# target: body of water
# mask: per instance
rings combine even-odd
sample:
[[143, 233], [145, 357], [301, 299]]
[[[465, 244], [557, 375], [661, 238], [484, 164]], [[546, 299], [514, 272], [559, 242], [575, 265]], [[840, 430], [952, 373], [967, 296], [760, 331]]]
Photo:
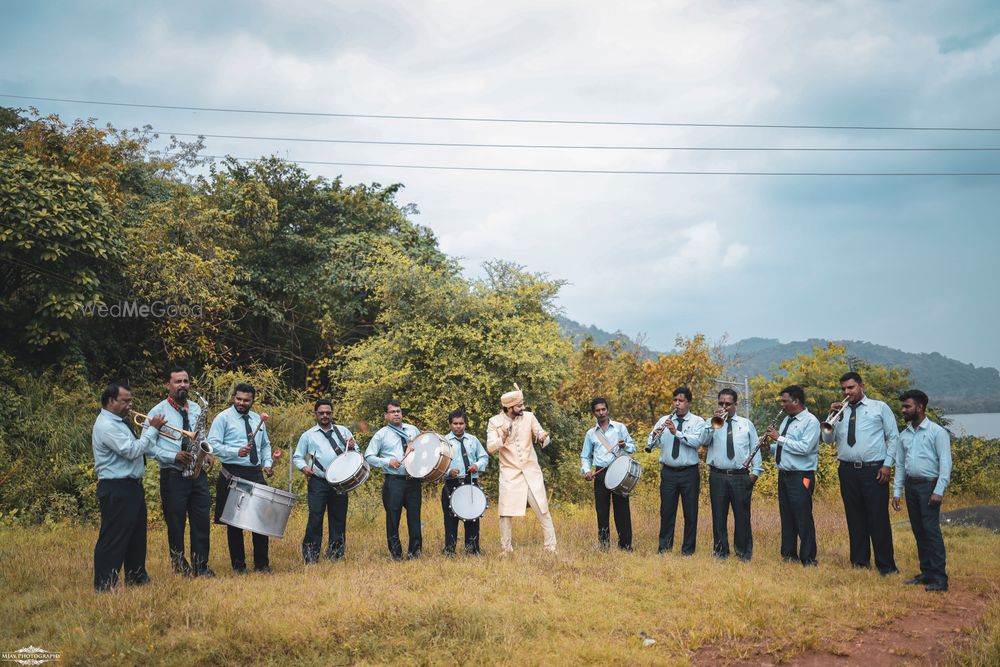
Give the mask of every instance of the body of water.
[[977, 414], [949, 414], [945, 416], [951, 421], [949, 428], [956, 436], [968, 435], [994, 439], [1000, 438], [1000, 413], [981, 413]]

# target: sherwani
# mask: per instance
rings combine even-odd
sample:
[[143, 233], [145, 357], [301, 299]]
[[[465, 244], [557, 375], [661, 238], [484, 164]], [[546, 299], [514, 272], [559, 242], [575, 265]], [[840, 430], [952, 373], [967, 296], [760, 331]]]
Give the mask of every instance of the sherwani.
[[[512, 421], [504, 412], [489, 419], [487, 426], [487, 450], [492, 454], [498, 454], [500, 467], [498, 512], [500, 516], [525, 516], [529, 487], [543, 514], [549, 511], [542, 472], [531, 440], [545, 433], [534, 414], [526, 411]], [[509, 429], [506, 440], [501, 439], [499, 428]]]

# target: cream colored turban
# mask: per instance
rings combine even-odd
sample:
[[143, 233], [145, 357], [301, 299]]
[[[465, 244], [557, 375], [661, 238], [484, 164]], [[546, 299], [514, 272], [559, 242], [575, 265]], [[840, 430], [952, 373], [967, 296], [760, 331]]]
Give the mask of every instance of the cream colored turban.
[[506, 408], [510, 408], [523, 402], [523, 393], [516, 384], [514, 384], [515, 390], [505, 393], [501, 397], [501, 404]]

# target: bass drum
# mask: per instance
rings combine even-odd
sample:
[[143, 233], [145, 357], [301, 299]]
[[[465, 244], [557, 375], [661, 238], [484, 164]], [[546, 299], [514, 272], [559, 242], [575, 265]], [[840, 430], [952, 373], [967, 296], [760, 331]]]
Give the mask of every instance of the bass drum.
[[422, 432], [408, 444], [413, 450], [404, 457], [404, 464], [407, 474], [411, 477], [427, 482], [434, 482], [443, 478], [447, 471], [451, 461], [452, 448], [442, 436], [433, 432]]
[[277, 538], [283, 538], [290, 514], [295, 502], [295, 495], [272, 487], [236, 477], [230, 479], [228, 497], [220, 518], [221, 522], [234, 527]]
[[370, 477], [370, 467], [361, 454], [356, 450], [348, 450], [336, 458], [326, 469], [325, 478], [336, 493], [345, 495], [361, 486]]
[[450, 512], [459, 519], [466, 521], [478, 520], [485, 512], [488, 506], [488, 501], [484, 492], [477, 486], [473, 484], [464, 484], [454, 489], [450, 499]]
[[607, 489], [613, 493], [626, 497], [631, 495], [641, 476], [642, 468], [638, 461], [624, 455], [618, 457], [607, 467], [604, 482]]

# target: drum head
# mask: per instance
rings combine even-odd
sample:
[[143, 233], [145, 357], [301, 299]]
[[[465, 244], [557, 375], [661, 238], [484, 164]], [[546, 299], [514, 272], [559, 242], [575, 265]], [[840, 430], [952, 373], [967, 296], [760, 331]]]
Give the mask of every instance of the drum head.
[[443, 452], [447, 453], [450, 459], [450, 448], [441, 436], [433, 432], [423, 432], [412, 441], [413, 452], [405, 459], [405, 467], [408, 474], [415, 478], [424, 478], [433, 471], [438, 464]]
[[487, 499], [484, 492], [477, 486], [470, 484], [465, 484], [455, 489], [451, 496], [451, 508], [453, 513], [459, 518], [465, 520], [472, 520], [477, 519], [485, 513], [487, 506]]
[[343, 483], [353, 477], [364, 462], [362, 455], [354, 450], [349, 450], [337, 457], [327, 468], [325, 476], [327, 482], [334, 485]]
[[630, 469], [631, 459], [626, 456], [620, 456], [608, 466], [604, 481], [607, 489], [612, 490], [618, 487], [625, 479]]

